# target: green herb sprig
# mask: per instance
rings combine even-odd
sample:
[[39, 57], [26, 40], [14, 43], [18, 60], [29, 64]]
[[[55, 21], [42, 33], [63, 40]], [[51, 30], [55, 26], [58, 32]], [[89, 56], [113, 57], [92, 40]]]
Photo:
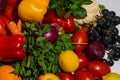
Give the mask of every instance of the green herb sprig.
[[29, 23], [25, 22], [25, 30], [23, 31], [23, 35], [26, 36], [27, 41], [26, 42], [24, 46], [27, 54], [27, 57], [22, 61], [17, 62], [12, 64], [16, 69], [16, 71], [14, 73], [22, 76], [23, 80], [36, 80], [37, 77], [41, 74], [43, 74], [49, 72], [56, 74], [60, 71], [60, 69], [58, 63], [58, 57], [61, 52], [61, 51], [69, 49], [73, 49], [73, 45], [71, 43], [71, 34], [66, 34], [66, 33], [62, 35], [63, 34], [59, 35], [58, 40], [54, 43], [49, 42], [48, 40], [41, 36], [44, 33], [48, 32], [50, 27], [48, 27], [49, 25], [43, 27], [43, 29], [40, 28], [38, 24], [39, 23]]
[[66, 17], [70, 15], [71, 14], [74, 16], [72, 17], [79, 18], [83, 18], [87, 16], [86, 8], [85, 10], [82, 6], [83, 5], [87, 5], [92, 3], [92, 0], [50, 0], [49, 9], [55, 9], [57, 13], [61, 18], [62, 15], [61, 10], [63, 9], [67, 11], [66, 16], [65, 14]]

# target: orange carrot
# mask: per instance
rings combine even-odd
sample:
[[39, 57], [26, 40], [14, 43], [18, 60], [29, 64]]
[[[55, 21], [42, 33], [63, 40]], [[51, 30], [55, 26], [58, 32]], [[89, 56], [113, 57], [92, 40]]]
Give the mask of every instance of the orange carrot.
[[8, 29], [11, 33], [12, 34], [23, 34], [21, 33], [22, 23], [20, 19], [19, 19], [17, 23], [17, 25], [14, 21], [10, 21], [7, 25]]

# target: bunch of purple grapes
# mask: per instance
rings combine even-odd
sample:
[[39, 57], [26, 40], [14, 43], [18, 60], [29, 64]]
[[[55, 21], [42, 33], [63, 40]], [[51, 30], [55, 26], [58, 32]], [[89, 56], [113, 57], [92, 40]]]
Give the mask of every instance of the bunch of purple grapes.
[[119, 29], [117, 27], [120, 23], [120, 17], [116, 15], [117, 14], [113, 11], [109, 11], [108, 9], [104, 9], [102, 12], [102, 14], [103, 16], [99, 18], [98, 17], [97, 24], [94, 28], [93, 25], [90, 25], [88, 32], [89, 38], [89, 42], [91, 42], [98, 41], [103, 43], [105, 47], [108, 54], [108, 55], [107, 59], [104, 59], [102, 60], [111, 66], [115, 63], [113, 62], [116, 61], [120, 59], [120, 40]]

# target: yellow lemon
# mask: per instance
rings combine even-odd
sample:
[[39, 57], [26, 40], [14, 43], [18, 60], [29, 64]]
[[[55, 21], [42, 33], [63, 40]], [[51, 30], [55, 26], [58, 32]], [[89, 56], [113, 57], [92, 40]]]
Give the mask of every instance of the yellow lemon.
[[58, 59], [60, 68], [64, 71], [67, 72], [74, 72], [79, 66], [79, 59], [77, 55], [76, 55], [74, 51], [70, 50], [65, 50], [67, 51], [62, 51], [61, 54], [60, 54]]
[[108, 73], [107, 75], [103, 76], [103, 80], [120, 80], [120, 74], [115, 73], [111, 72], [113, 73]]
[[59, 77], [52, 73], [47, 73], [43, 75], [40, 75], [37, 80], [60, 80]]

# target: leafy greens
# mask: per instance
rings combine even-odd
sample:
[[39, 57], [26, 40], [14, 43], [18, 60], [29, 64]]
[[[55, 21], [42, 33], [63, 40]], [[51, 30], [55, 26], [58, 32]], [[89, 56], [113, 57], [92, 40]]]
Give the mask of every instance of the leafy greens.
[[92, 0], [50, 0], [49, 9], [55, 9], [58, 15], [61, 16], [62, 16], [61, 11], [63, 9], [67, 11], [66, 15], [67, 14], [66, 16], [69, 16], [71, 14], [76, 18], [83, 18], [87, 16], [87, 12], [86, 11], [82, 6], [83, 5], [87, 5], [92, 3]]

